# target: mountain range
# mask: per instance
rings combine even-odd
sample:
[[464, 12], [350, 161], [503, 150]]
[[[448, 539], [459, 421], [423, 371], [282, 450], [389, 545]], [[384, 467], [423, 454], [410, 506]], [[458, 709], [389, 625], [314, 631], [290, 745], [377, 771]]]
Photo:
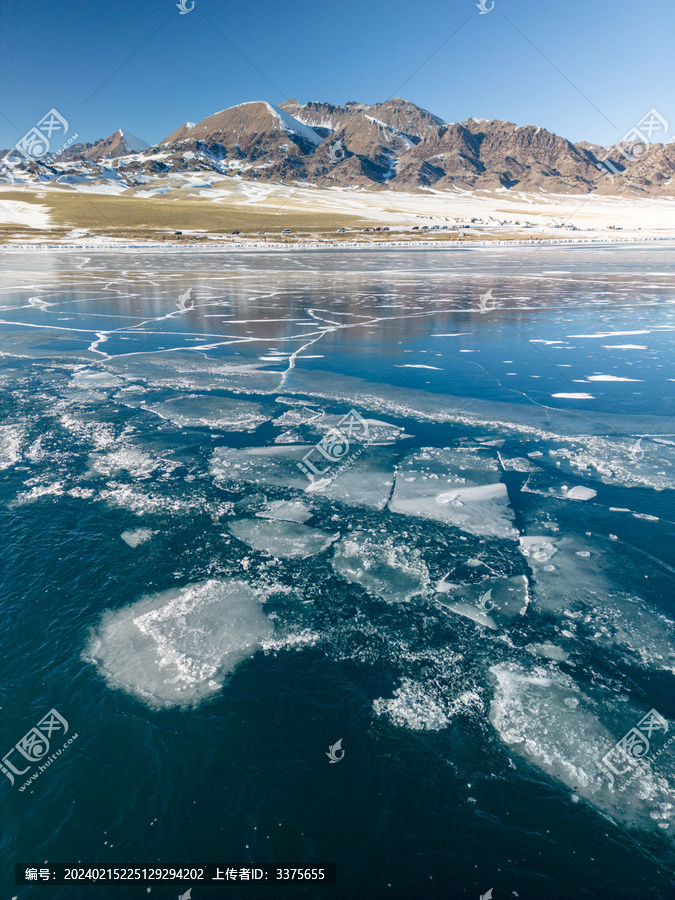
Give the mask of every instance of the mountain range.
[[94, 143], [76, 143], [49, 161], [20, 162], [10, 177], [15, 181], [22, 170], [39, 180], [77, 181], [113, 177], [132, 187], [160, 177], [209, 171], [222, 178], [235, 176], [254, 181], [334, 187], [411, 190], [493, 190], [544, 191], [557, 194], [591, 193], [675, 196], [675, 144], [606, 148], [586, 142], [574, 143], [540, 127], [476, 118], [451, 124], [401, 97], [372, 105], [350, 102], [340, 106], [314, 101], [302, 104], [291, 98], [277, 107], [265, 101], [245, 102], [213, 114], [197, 123], [184, 123], [154, 147], [122, 129]]

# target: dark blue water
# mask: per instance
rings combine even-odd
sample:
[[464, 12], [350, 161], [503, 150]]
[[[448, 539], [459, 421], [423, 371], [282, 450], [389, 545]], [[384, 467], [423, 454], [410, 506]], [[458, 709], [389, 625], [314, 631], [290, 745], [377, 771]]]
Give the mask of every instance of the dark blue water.
[[[179, 866], [337, 866], [337, 886], [191, 886], [194, 899], [247, 892], [276, 897], [476, 898], [480, 897], [635, 898], [673, 896], [675, 765], [670, 747], [622, 794], [601, 781], [599, 758], [652, 708], [675, 728], [673, 436], [673, 247], [623, 249], [371, 254], [332, 254], [187, 256], [95, 253], [7, 255], [0, 314], [2, 583], [1, 730], [4, 756], [53, 708], [67, 721], [72, 744], [23, 790], [18, 790], [37, 768], [14, 750], [10, 760], [27, 774], [0, 780], [2, 897], [177, 897], [192, 885], [14, 887], [14, 865]], [[249, 584], [275, 634], [220, 672], [208, 700], [160, 705], [132, 687], [139, 666], [162, 674], [132, 634], [116, 662], [128, 683], [118, 684], [92, 650], [108, 616], [142, 599], [208, 582]], [[325, 490], [306, 492], [292, 455], [288, 471], [275, 469], [275, 448], [297, 446], [297, 460], [348, 410], [400, 430], [376, 442]], [[331, 547], [303, 558], [285, 556], [272, 539], [260, 549], [234, 537], [228, 526], [265, 511], [275, 500], [299, 500], [310, 508], [305, 527], [338, 537]], [[500, 507], [488, 505], [479, 525], [441, 518], [467, 507], [429, 501], [454, 478], [505, 485], [506, 531]], [[215, 606], [186, 623], [171, 617], [170, 641], [200, 664], [223, 623]], [[500, 587], [522, 576], [527, 584], [527, 610], [517, 616], [499, 605]], [[550, 560], [526, 555], [516, 539], [539, 535], [556, 543]], [[476, 600], [491, 585], [496, 606], [492, 628], [475, 620]], [[348, 578], [335, 560], [351, 540], [360, 549]], [[394, 501], [414, 488], [422, 499], [404, 514]], [[217, 475], [214, 459], [240, 466], [237, 477]], [[134, 547], [120, 537], [141, 528], [152, 534]], [[331, 765], [326, 751], [341, 738], [345, 757]], [[316, 424], [288, 412], [308, 407], [324, 417]], [[409, 474], [434, 459], [441, 477]], [[564, 498], [573, 486], [595, 493], [586, 501]], [[195, 309], [175, 305], [193, 285]], [[495, 307], [481, 312], [480, 298], [491, 288]], [[407, 601], [400, 597], [416, 577], [421, 587]], [[474, 610], [474, 619], [451, 605], [460, 598]]]

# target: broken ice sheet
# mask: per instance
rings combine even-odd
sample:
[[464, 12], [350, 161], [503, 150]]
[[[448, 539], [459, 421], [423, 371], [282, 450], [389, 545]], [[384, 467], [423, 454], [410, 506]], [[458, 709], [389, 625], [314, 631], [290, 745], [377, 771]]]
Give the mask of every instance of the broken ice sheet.
[[254, 549], [261, 551], [267, 551], [277, 558], [305, 558], [318, 554], [327, 548], [338, 537], [327, 532], [300, 524], [275, 519], [271, 520], [242, 519], [230, 523], [229, 529], [234, 536]]
[[299, 467], [305, 455], [311, 452], [317, 465], [322, 458], [312, 445], [295, 446], [277, 445], [272, 447], [239, 448], [220, 448], [214, 451], [211, 461], [211, 471], [216, 480], [226, 485], [248, 483], [264, 488], [269, 486], [294, 488], [303, 491], [310, 497], [315, 495], [357, 506], [366, 506], [381, 509], [385, 506], [393, 483], [394, 456], [391, 447], [362, 447], [347, 455], [338, 463], [332, 463], [323, 458], [320, 468], [326, 472], [311, 481]]
[[109, 477], [122, 471], [128, 472], [132, 477], [142, 479], [148, 478], [157, 468], [159, 464], [153, 457], [138, 448], [128, 445], [108, 453], [102, 454], [89, 454], [88, 460], [90, 465], [85, 477], [91, 477], [97, 474]]
[[378, 446], [355, 448], [353, 453], [348, 454], [339, 465], [326, 464], [326, 475], [317, 477], [313, 482], [305, 481], [305, 491], [310, 496], [317, 495], [352, 506], [363, 506], [380, 510], [384, 509], [389, 498], [394, 481], [394, 472], [396, 457], [393, 448]]
[[312, 517], [313, 513], [305, 504], [299, 501], [287, 501], [280, 500], [268, 502], [263, 510], [256, 512], [257, 517], [297, 522], [301, 524], [305, 522]]
[[215, 450], [211, 459], [211, 472], [217, 481], [227, 485], [243, 483], [255, 484], [260, 487], [272, 486], [289, 487], [304, 490], [308, 483], [307, 479], [298, 468], [297, 464], [301, 459], [304, 451], [299, 447], [275, 446], [274, 447], [232, 448], [220, 448]]
[[437, 601], [449, 610], [495, 630], [500, 625], [507, 625], [511, 619], [526, 612], [529, 601], [528, 581], [524, 575], [516, 575], [505, 578], [490, 579], [470, 584], [454, 584], [443, 580], [436, 585], [437, 592], [446, 595]]
[[[656, 772], [649, 761], [642, 760], [631, 769], [638, 775], [623, 791], [612, 789], [600, 766], [603, 758], [630, 727], [637, 724], [647, 710], [642, 711], [626, 703], [622, 704], [626, 728], [615, 735], [600, 721], [601, 706], [582, 692], [572, 678], [552, 666], [528, 670], [515, 663], [501, 663], [489, 668], [496, 684], [489, 717], [499, 737], [528, 762], [573, 790], [603, 813], [632, 827], [654, 830], [656, 819], [669, 823], [675, 819], [675, 793], [666, 778]], [[608, 697], [606, 716], [616, 712], [608, 706], [619, 701]], [[616, 788], [622, 787], [618, 778]]]
[[231, 399], [209, 394], [189, 394], [177, 398], [145, 406], [144, 408], [181, 427], [198, 427], [211, 428], [223, 431], [254, 431], [257, 427], [272, 418], [263, 411], [262, 404], [247, 400]]
[[105, 613], [86, 650], [86, 658], [95, 662], [110, 684], [137, 696], [152, 706], [165, 707], [194, 704], [215, 693], [238, 664], [251, 657], [274, 632], [254, 589], [242, 581], [209, 580], [147, 596], [128, 606]]
[[112, 388], [119, 388], [125, 384], [125, 380], [118, 376], [105, 370], [85, 369], [81, 369], [73, 373], [70, 385], [73, 389], [80, 390], [94, 390]]
[[428, 449], [405, 457], [397, 473], [390, 509], [397, 513], [434, 519], [450, 524], [475, 535], [516, 539], [518, 534], [513, 524], [513, 513], [510, 507], [506, 487], [499, 479], [499, 467], [495, 460], [485, 458], [470, 450]]
[[380, 535], [355, 532], [344, 538], [336, 545], [332, 562], [334, 571], [350, 582], [359, 584], [369, 593], [386, 601], [407, 601], [425, 590], [429, 581], [428, 569], [417, 549], [396, 543], [391, 537], [384, 538]]

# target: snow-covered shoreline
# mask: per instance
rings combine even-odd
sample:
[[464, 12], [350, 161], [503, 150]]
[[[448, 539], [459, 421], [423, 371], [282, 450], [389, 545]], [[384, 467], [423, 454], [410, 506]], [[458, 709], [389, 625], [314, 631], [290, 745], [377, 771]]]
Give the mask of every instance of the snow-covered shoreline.
[[343, 250], [443, 250], [521, 246], [587, 245], [592, 244], [605, 245], [665, 242], [675, 241], [675, 235], [657, 237], [614, 237], [538, 239], [525, 239], [473, 241], [399, 241], [285, 242], [221, 242], [205, 244], [173, 242], [119, 243], [107, 242], [68, 244], [47, 244], [37, 243], [15, 244], [0, 244], [0, 252], [53, 251], [57, 250], [70, 251], [110, 251], [133, 250], [170, 252], [179, 251], [185, 252], [266, 251], [270, 252]]

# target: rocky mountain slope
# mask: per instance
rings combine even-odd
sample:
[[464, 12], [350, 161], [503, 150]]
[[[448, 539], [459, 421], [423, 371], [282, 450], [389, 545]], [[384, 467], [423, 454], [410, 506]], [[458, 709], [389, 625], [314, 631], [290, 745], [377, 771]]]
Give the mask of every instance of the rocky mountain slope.
[[265, 101], [245, 102], [208, 116], [198, 123], [184, 123], [154, 148], [122, 129], [96, 143], [74, 144], [54, 160], [20, 161], [5, 178], [74, 181], [113, 177], [128, 186], [141, 185], [158, 177], [207, 172], [218, 178], [236, 177], [259, 181], [375, 189], [422, 190], [491, 190], [544, 191], [558, 194], [601, 193], [675, 196], [675, 144], [652, 145], [633, 159], [618, 148], [603, 148], [585, 141], [575, 144], [540, 127], [473, 118], [461, 123], [444, 123], [440, 118], [404, 99], [396, 98], [372, 106], [351, 101], [340, 106], [314, 101], [302, 104], [292, 98], [277, 107]]

